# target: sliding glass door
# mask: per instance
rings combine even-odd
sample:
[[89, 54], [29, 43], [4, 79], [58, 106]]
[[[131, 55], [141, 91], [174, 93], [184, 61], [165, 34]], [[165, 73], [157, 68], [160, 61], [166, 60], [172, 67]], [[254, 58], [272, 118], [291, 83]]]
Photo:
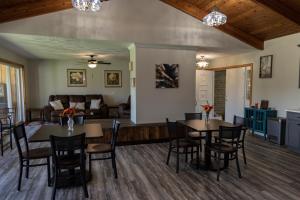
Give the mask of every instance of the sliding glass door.
[[17, 67], [7, 64], [1, 64], [0, 62], [0, 108], [3, 112], [3, 110], [7, 110], [8, 112], [12, 112], [16, 122], [17, 121], [23, 120], [25, 119], [24, 100], [25, 99], [24, 90], [23, 68], [19, 67]]

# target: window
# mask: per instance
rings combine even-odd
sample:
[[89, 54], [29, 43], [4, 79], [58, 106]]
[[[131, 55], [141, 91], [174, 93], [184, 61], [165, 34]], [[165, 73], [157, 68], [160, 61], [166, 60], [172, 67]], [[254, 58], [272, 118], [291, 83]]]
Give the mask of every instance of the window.
[[3, 63], [0, 63], [0, 109], [4, 110], [6, 109], [10, 111], [8, 112], [14, 112], [14, 116], [16, 120], [17, 121], [24, 120], [25, 118], [24, 103], [24, 89], [23, 68]]

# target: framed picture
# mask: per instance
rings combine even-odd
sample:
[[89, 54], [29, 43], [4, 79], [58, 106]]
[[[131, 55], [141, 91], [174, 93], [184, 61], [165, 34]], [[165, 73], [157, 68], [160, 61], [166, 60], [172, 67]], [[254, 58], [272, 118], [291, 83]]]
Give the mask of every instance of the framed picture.
[[122, 71], [118, 70], [106, 70], [105, 69], [104, 74], [105, 87], [122, 87]]
[[67, 69], [67, 75], [68, 87], [85, 87], [87, 86], [86, 75], [86, 70], [84, 69]]
[[179, 86], [179, 65], [177, 64], [158, 64], [160, 65], [156, 65], [156, 88], [178, 88]]
[[259, 78], [272, 78], [272, 69], [273, 59], [273, 55], [267, 55], [269, 56], [264, 56], [260, 57], [260, 69]]
[[0, 97], [5, 97], [5, 85], [4, 84], [0, 84]]

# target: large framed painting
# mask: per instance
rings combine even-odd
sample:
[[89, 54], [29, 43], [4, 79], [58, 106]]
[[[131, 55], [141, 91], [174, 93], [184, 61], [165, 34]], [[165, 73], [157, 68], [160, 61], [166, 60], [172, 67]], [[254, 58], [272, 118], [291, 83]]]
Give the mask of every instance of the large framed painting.
[[86, 74], [86, 70], [84, 69], [67, 69], [67, 77], [68, 87], [86, 87], [87, 85]]
[[156, 66], [156, 88], [178, 88], [179, 86], [179, 65], [177, 64], [159, 64], [157, 65]]
[[105, 87], [122, 87], [122, 71], [118, 70], [106, 70], [105, 69], [104, 74]]
[[273, 55], [267, 55], [269, 56], [264, 56], [260, 57], [260, 70], [259, 77], [262, 78], [272, 78], [272, 71], [273, 59]]

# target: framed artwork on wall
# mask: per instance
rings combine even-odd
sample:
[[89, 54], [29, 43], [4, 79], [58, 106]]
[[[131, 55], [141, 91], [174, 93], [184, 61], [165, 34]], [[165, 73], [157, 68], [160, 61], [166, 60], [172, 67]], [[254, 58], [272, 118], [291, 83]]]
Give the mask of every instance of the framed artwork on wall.
[[261, 56], [260, 59], [260, 69], [259, 78], [272, 78], [272, 71], [273, 59], [273, 55], [268, 55], [266, 56]]
[[68, 87], [86, 87], [87, 85], [86, 74], [86, 70], [84, 69], [67, 69], [67, 77]]
[[122, 87], [122, 71], [118, 70], [104, 70], [104, 75], [105, 87]]
[[157, 65], [156, 66], [156, 88], [178, 88], [179, 86], [179, 65], [177, 64], [159, 64]]

